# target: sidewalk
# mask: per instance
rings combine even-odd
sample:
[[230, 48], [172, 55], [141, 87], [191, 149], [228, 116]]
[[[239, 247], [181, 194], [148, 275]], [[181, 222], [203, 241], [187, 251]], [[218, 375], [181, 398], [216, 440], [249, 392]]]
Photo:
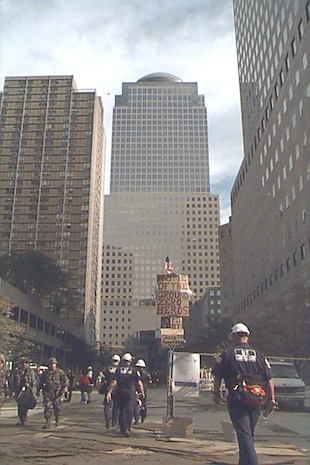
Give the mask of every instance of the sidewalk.
[[[1, 465], [10, 465], [16, 461], [20, 464], [77, 465], [83, 465], [90, 462], [94, 465], [115, 465], [115, 461], [120, 461], [124, 464], [146, 465], [187, 465], [192, 464], [205, 465], [214, 464], [235, 465], [238, 461], [238, 448], [236, 443], [204, 437], [203, 433], [195, 434], [191, 437], [184, 438], [178, 437], [164, 437], [162, 419], [157, 415], [153, 415], [152, 410], [156, 411], [155, 405], [149, 407], [149, 416], [145, 423], [132, 427], [131, 438], [125, 438], [119, 435], [117, 429], [105, 429], [102, 415], [101, 396], [94, 393], [94, 401], [88, 405], [80, 405], [79, 396], [76, 392], [71, 403], [63, 403], [62, 425], [48, 430], [43, 430], [43, 408], [40, 404], [30, 413], [28, 427], [16, 427], [16, 405], [14, 401], [7, 402], [2, 410], [0, 421], [1, 450], [0, 455]], [[293, 446], [280, 444], [273, 444], [266, 447], [257, 444], [257, 450], [261, 465], [281, 465], [285, 464], [308, 465], [308, 458]]]

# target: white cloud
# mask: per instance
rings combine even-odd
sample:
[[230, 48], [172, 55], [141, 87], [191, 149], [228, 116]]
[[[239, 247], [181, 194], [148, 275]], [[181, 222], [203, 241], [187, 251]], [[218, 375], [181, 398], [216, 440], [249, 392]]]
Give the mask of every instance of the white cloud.
[[65, 74], [74, 75], [78, 88], [95, 88], [102, 97], [105, 110], [105, 123], [109, 142], [110, 137], [112, 109], [115, 94], [120, 94], [122, 82], [134, 82], [144, 75], [159, 71], [168, 72], [179, 76], [183, 81], [198, 82], [198, 92], [205, 95], [208, 112], [211, 184], [213, 193], [218, 187], [223, 207], [221, 213], [222, 221], [226, 221], [229, 214], [229, 192], [232, 182], [233, 173], [237, 173], [242, 154], [238, 82], [231, 0], [152, 0], [71, 0], [67, 2], [60, 0], [1, 0], [0, 4], [2, 44], [1, 53], [0, 86], [3, 87], [4, 76]]

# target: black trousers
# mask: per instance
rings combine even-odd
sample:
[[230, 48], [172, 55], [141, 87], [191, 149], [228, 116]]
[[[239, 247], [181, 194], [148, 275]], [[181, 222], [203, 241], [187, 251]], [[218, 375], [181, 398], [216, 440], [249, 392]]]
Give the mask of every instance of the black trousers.
[[124, 433], [129, 431], [131, 426], [133, 415], [134, 406], [135, 398], [135, 394], [129, 390], [125, 389], [117, 389], [115, 395], [115, 399], [116, 403], [119, 413], [119, 421], [120, 433]]
[[112, 391], [112, 397], [109, 403], [106, 401], [106, 397], [104, 396], [103, 404], [104, 416], [106, 424], [107, 427], [111, 426], [115, 426], [117, 424], [119, 416], [118, 409], [117, 401], [116, 401], [114, 393]]
[[239, 460], [238, 465], [259, 465], [258, 458], [255, 450], [254, 441], [254, 430], [258, 420], [260, 413], [259, 409], [255, 409], [245, 406], [232, 403], [228, 403], [228, 409], [231, 420], [236, 432], [239, 446]]

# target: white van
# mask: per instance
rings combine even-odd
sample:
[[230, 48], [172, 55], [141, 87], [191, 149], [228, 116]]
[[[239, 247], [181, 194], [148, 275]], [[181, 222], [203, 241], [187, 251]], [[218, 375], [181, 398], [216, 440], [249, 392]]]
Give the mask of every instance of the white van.
[[274, 362], [270, 361], [271, 367], [274, 375], [275, 395], [276, 400], [278, 403], [279, 407], [284, 406], [290, 404], [296, 404], [300, 409], [304, 409], [305, 397], [305, 383], [300, 377], [293, 363], [283, 362]]

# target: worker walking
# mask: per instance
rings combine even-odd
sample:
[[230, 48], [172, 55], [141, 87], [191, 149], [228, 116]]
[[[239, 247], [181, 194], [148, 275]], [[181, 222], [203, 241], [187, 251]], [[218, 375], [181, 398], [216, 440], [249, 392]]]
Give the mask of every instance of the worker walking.
[[144, 395], [143, 399], [138, 391], [137, 394], [136, 401], [134, 405], [134, 421], [137, 425], [140, 418], [142, 424], [147, 416], [147, 405], [148, 387], [151, 382], [151, 377], [149, 373], [146, 368], [146, 362], [142, 359], [138, 359], [135, 365], [138, 369], [141, 375], [141, 379], [144, 387]]
[[131, 365], [133, 358], [130, 353], [125, 353], [122, 357], [121, 365], [116, 369], [114, 378], [111, 382], [106, 395], [107, 402], [111, 401], [112, 391], [119, 410], [119, 421], [120, 433], [126, 437], [129, 437], [133, 414], [134, 403], [136, 399], [136, 389], [140, 394], [143, 399], [144, 397], [144, 389], [141, 377], [141, 373], [139, 372], [138, 368]]
[[108, 401], [107, 396], [108, 389], [115, 377], [116, 370], [119, 365], [121, 360], [119, 354], [114, 354], [111, 359], [111, 364], [107, 367], [105, 369], [103, 373], [104, 377], [103, 381], [100, 388], [100, 393], [103, 394], [103, 407], [104, 413], [105, 423], [107, 430], [111, 426], [113, 427], [117, 425], [118, 419], [118, 410], [117, 402], [115, 396], [114, 389], [111, 393], [111, 397]]
[[228, 394], [227, 402], [229, 414], [233, 425], [236, 431], [239, 447], [239, 465], [258, 465], [258, 460], [254, 445], [254, 430], [260, 414], [260, 406], [264, 401], [264, 396], [270, 399], [274, 406], [276, 404], [274, 396], [273, 374], [269, 363], [262, 353], [255, 350], [248, 343], [250, 331], [246, 325], [242, 323], [237, 323], [232, 327], [229, 338], [232, 342], [232, 346], [224, 350], [216, 362], [212, 372], [214, 376], [214, 403], [220, 404], [220, 391], [221, 380], [224, 378]]

